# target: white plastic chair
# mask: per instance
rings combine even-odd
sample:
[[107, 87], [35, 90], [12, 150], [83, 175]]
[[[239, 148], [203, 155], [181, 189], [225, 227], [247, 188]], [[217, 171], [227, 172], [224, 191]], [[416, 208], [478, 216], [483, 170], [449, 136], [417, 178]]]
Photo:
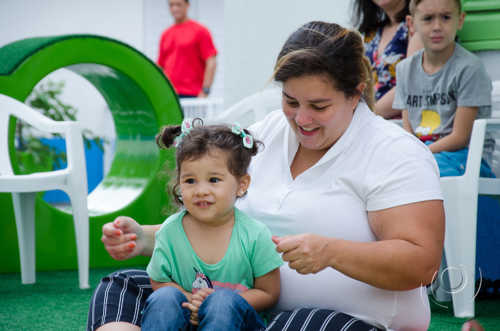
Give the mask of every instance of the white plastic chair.
[[209, 121], [212, 122], [216, 122], [231, 123], [238, 122], [241, 126], [245, 128], [262, 119], [270, 112], [281, 108], [282, 94], [280, 88], [276, 88], [272, 88], [266, 89], [246, 97], [232, 106], [222, 112]]
[[[58, 189], [65, 191], [71, 200], [75, 229], [79, 274], [79, 285], [81, 289], [89, 288], [88, 278], [89, 260], [89, 233], [87, 199], [87, 179], [82, 135], [82, 131], [78, 123], [67, 121], [54, 121], [42, 115], [21, 102], [7, 96], [0, 94], [0, 192], [7, 192], [12, 194], [19, 246], [21, 265], [21, 276], [23, 284], [35, 283], [35, 202], [36, 192]], [[40, 130], [46, 132], [62, 134], [66, 139], [67, 168], [48, 172], [41, 172], [25, 175], [15, 175], [12, 170], [9, 152], [8, 131], [10, 115], [20, 119]]]
[[[497, 136], [500, 131], [500, 118], [475, 120], [469, 144], [469, 151], [464, 176], [442, 177], [441, 182], [444, 198], [444, 203], [446, 218], [446, 227], [444, 249], [449, 270], [448, 274], [450, 282], [454, 313], [455, 317], [474, 317], [475, 279], [476, 237], [478, 195], [500, 195], [500, 178], [486, 178], [480, 177], [480, 168], [486, 131], [493, 131]], [[493, 93], [493, 115], [500, 110], [496, 108], [495, 98], [500, 97], [500, 82], [495, 82]], [[499, 145], [497, 141], [497, 150]]]

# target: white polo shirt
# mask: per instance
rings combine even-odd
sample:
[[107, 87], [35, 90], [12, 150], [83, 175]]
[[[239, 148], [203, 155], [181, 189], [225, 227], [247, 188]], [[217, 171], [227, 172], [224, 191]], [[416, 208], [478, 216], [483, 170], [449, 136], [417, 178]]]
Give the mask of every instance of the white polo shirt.
[[[439, 178], [439, 171], [434, 158], [428, 148], [417, 139], [396, 125], [374, 115], [363, 101], [359, 103], [348, 129], [318, 162], [293, 180], [289, 169], [299, 145], [282, 111], [276, 111], [249, 128], [256, 138], [264, 142], [265, 148], [253, 158], [250, 168], [251, 184], [246, 197], [238, 201], [237, 206], [251, 216], [265, 223], [274, 235], [309, 233], [364, 242], [374, 241], [375, 237], [368, 224], [367, 211], [374, 211], [419, 201], [442, 199]], [[335, 309], [389, 328], [411, 327], [417, 329], [426, 329], [431, 318], [425, 288], [408, 291], [390, 291], [379, 289], [346, 276], [331, 268], [313, 275], [300, 275], [285, 264], [281, 269], [282, 288], [277, 310], [288, 310], [300, 307], [315, 307]]]

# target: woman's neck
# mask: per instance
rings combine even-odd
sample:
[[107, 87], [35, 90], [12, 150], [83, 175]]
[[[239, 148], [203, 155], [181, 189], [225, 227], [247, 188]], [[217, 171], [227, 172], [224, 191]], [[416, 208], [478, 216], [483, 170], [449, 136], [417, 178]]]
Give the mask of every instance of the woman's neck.
[[398, 24], [401, 22], [397, 20], [397, 16], [399, 12], [403, 9], [405, 5], [405, 1], [403, 0], [393, 6], [389, 7], [383, 9], [385, 13], [389, 19], [389, 26], [393, 26]]
[[292, 178], [294, 179], [301, 174], [313, 166], [326, 154], [327, 150], [314, 150], [303, 148], [300, 144], [290, 167], [290, 169]]

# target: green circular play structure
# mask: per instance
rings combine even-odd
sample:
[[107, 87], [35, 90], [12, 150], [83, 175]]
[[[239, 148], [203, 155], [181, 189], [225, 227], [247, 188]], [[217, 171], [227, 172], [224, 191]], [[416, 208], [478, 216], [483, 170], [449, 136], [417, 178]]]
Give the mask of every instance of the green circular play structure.
[[[89, 196], [90, 267], [138, 265], [147, 262], [143, 257], [121, 262], [113, 261], [105, 251], [100, 241], [102, 225], [120, 215], [133, 217], [143, 224], [158, 224], [164, 220], [168, 198], [165, 192], [166, 176], [162, 175], [165, 162], [172, 165], [173, 153], [165, 151], [159, 151], [153, 139], [162, 125], [181, 123], [182, 113], [177, 96], [161, 69], [140, 52], [124, 43], [105, 37], [90, 35], [67, 35], [63, 36], [23, 39], [0, 48], [0, 93], [24, 102], [38, 82], [54, 71], [63, 68], [70, 70], [88, 80], [104, 98], [112, 114], [116, 131], [115, 155], [109, 172], [98, 186]], [[72, 215], [45, 202], [38, 196], [36, 204], [36, 270], [76, 269], [76, 249]], [[16, 272], [20, 270], [15, 220], [10, 194], [0, 194], [0, 207], [4, 221], [0, 233], [0, 250], [3, 256], [0, 272]], [[12, 154], [14, 149], [14, 126], [12, 122], [10, 140]], [[18, 170], [17, 164], [13, 164], [14, 170]]]

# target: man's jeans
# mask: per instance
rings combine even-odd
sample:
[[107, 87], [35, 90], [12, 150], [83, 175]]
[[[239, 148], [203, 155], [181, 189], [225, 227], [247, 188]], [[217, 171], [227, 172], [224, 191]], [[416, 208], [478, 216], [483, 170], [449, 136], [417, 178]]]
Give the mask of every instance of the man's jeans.
[[[203, 302], [199, 309], [198, 314], [199, 324], [198, 329], [206, 331], [217, 330], [246, 330], [250, 331], [259, 330], [263, 330], [265, 326], [262, 320], [252, 306], [237, 293], [227, 289], [217, 289], [214, 293], [210, 294]], [[181, 306], [182, 302], [187, 302], [187, 298], [181, 291], [174, 287], [167, 286], [154, 291], [148, 298], [143, 312], [141, 330], [197, 330], [189, 323], [191, 312], [190, 310]]]

